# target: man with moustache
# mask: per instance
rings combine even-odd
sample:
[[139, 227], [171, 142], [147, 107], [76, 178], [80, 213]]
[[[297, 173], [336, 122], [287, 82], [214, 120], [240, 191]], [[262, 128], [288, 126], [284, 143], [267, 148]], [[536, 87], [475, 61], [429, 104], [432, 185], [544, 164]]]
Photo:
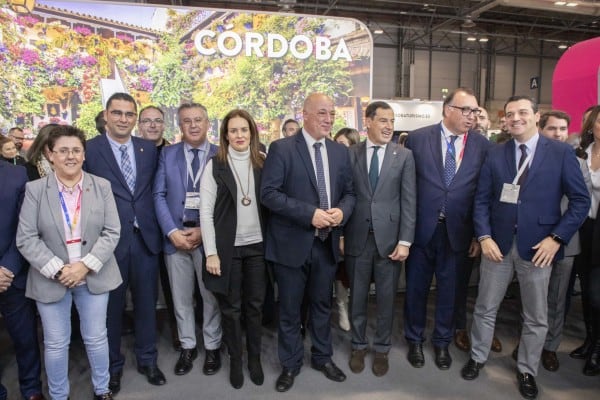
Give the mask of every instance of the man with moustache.
[[352, 350], [349, 366], [353, 373], [360, 373], [364, 368], [364, 359], [369, 348], [366, 334], [368, 298], [372, 276], [376, 286], [377, 320], [375, 336], [373, 342], [374, 356], [372, 371], [376, 377], [385, 375], [389, 368], [388, 355], [391, 345], [394, 305], [401, 264], [407, 257], [414, 238], [416, 202], [416, 182], [415, 167], [412, 152], [395, 143], [390, 142], [393, 136], [394, 112], [388, 103], [377, 101], [368, 105], [365, 114], [367, 140], [350, 148], [350, 159], [353, 171], [353, 178], [357, 200], [355, 208], [344, 230], [344, 257], [350, 280], [350, 318], [352, 330]]
[[[466, 381], [477, 378], [488, 357], [498, 308], [516, 271], [521, 294], [523, 326], [518, 350], [517, 378], [520, 394], [526, 399], [534, 399], [539, 394], [535, 378], [548, 329], [548, 287], [553, 263], [563, 258], [563, 245], [567, 244], [587, 216], [590, 204], [590, 197], [573, 150], [567, 145], [540, 135], [536, 124], [539, 120], [537, 104], [526, 96], [510, 97], [504, 107], [508, 128], [513, 140], [490, 149], [481, 170], [474, 205], [475, 234], [481, 244], [482, 260], [478, 296], [474, 310], [471, 337], [472, 345], [470, 359], [460, 372]], [[568, 197], [568, 206], [565, 212], [561, 212], [561, 198]]]
[[457, 271], [467, 256], [475, 256], [478, 252], [478, 244], [473, 239], [472, 204], [479, 173], [489, 142], [481, 135], [474, 132], [477, 117], [481, 112], [474, 92], [467, 88], [458, 88], [451, 92], [443, 102], [443, 119], [440, 123], [419, 129], [409, 134], [405, 146], [412, 151], [416, 162], [417, 183], [417, 204], [415, 240], [410, 250], [406, 268], [406, 293], [404, 321], [405, 337], [409, 345], [407, 359], [414, 368], [422, 368], [425, 363], [423, 348], [427, 301], [434, 273], [436, 278], [435, 324], [431, 340], [433, 344], [436, 366], [443, 371], [450, 368], [452, 360], [448, 347], [453, 337], [455, 295], [457, 280]]
[[121, 381], [125, 360], [121, 351], [122, 315], [125, 305], [125, 297], [128, 286], [131, 292], [134, 310], [135, 338], [134, 352], [137, 360], [138, 372], [145, 375], [151, 385], [164, 385], [167, 379], [157, 365], [156, 330], [156, 316], [155, 307], [157, 298], [158, 258], [162, 240], [155, 213], [152, 195], [152, 187], [157, 161], [157, 151], [154, 143], [131, 135], [137, 119], [137, 106], [133, 97], [125, 93], [115, 93], [108, 99], [104, 113], [106, 134], [97, 136], [88, 141], [84, 166], [85, 170], [110, 181], [118, 210], [121, 226], [121, 235], [115, 253], [123, 281], [118, 288], [110, 292], [107, 314], [107, 323], [110, 358], [110, 375], [109, 388], [114, 394], [121, 390]]
[[220, 349], [222, 335], [220, 311], [216, 297], [206, 288], [202, 279], [202, 269], [204, 265], [201, 230], [199, 215], [199, 192], [200, 178], [206, 164], [217, 152], [217, 147], [208, 141], [207, 136], [209, 121], [206, 108], [202, 104], [188, 103], [180, 106], [178, 110], [179, 127], [182, 133], [182, 142], [164, 148], [161, 153], [154, 183], [154, 200], [158, 221], [165, 239], [164, 250], [173, 299], [181, 349], [180, 356], [174, 368], [175, 375], [184, 375], [190, 371], [198, 354], [195, 330], [194, 303], [194, 279], [197, 280], [203, 302], [203, 332], [205, 352], [204, 375], [212, 375], [217, 373], [221, 366]]
[[300, 126], [296, 120], [292, 119], [288, 119], [283, 123], [282, 127], [282, 131], [283, 137], [287, 137], [295, 135], [299, 130]]
[[261, 187], [261, 201], [270, 211], [267, 228], [265, 258], [272, 263], [279, 289], [280, 310], [279, 314], [278, 347], [279, 359], [283, 369], [276, 383], [276, 390], [280, 392], [289, 391], [301, 368], [304, 354], [301, 333], [301, 304], [306, 289], [309, 306], [309, 328], [312, 340], [311, 357], [312, 368], [322, 371], [327, 378], [337, 382], [343, 382], [347, 377], [332, 361], [333, 354], [330, 323], [333, 282], [339, 259], [339, 241], [342, 227], [350, 216], [355, 204], [349, 155], [346, 147], [329, 139], [335, 116], [334, 102], [330, 97], [321, 93], [313, 93], [306, 98], [303, 109], [304, 128], [296, 135], [273, 142], [263, 168]]
[[159, 154], [165, 146], [172, 144], [163, 137], [165, 128], [164, 113], [161, 109], [155, 106], [148, 106], [139, 111], [138, 129], [140, 136], [145, 139], [153, 141], [156, 145]]

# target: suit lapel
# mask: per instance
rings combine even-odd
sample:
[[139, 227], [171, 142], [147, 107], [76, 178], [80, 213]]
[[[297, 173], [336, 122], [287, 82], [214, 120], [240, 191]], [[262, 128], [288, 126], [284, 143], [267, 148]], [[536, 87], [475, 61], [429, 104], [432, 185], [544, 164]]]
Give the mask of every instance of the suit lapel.
[[392, 165], [394, 163], [395, 159], [398, 155], [396, 148], [394, 143], [391, 142], [387, 144], [385, 152], [382, 166], [380, 170], [378, 181], [375, 192], [380, 191], [380, 188], [385, 187], [388, 176], [388, 171], [391, 171]]
[[515, 150], [515, 143], [514, 139], [513, 139], [506, 143], [504, 148], [505, 152], [506, 167], [510, 178], [510, 182], [512, 182], [517, 173], [516, 167]]
[[81, 217], [80, 221], [81, 225], [81, 230], [82, 234], [86, 231], [86, 227], [88, 219], [90, 214], [90, 210], [96, 205], [92, 203], [93, 197], [91, 194], [93, 188], [92, 181], [88, 173], [84, 173], [84, 177], [82, 185], [82, 190], [81, 211]]
[[441, 124], [436, 126], [429, 134], [429, 138], [430, 148], [433, 160], [436, 167], [438, 171], [441, 183], [444, 184], [444, 171], [441, 142], [440, 140], [441, 130]]
[[188, 173], [187, 168], [187, 161], [185, 155], [185, 147], [182, 141], [178, 149], [175, 153], [175, 159], [180, 175], [181, 181], [185, 191], [187, 191], [187, 177]]
[[337, 169], [335, 165], [335, 160], [333, 156], [334, 150], [333, 151], [334, 146], [339, 145], [331, 140], [325, 140], [325, 147], [327, 148], [328, 166], [329, 170], [330, 186], [330, 202], [329, 206], [331, 208], [335, 198], [336, 198], [335, 193], [337, 182]]
[[[101, 140], [104, 140], [105, 144], [99, 147], [99, 152], [104, 159], [107, 165], [111, 171], [113, 175], [117, 177], [122, 186], [129, 192], [129, 188], [120, 168], [120, 160], [115, 159], [115, 155], [113, 152], [111, 144], [108, 140], [105, 135], [101, 135]], [[136, 165], [137, 163], [137, 156], [136, 158]]]
[[54, 224], [57, 228], [58, 233], [62, 240], [62, 243], [66, 243], [66, 239], [64, 229], [64, 223], [58, 191], [58, 186], [54, 174], [51, 174], [46, 177], [47, 181], [46, 199], [48, 208], [52, 217]]
[[312, 162], [311, 157], [308, 151], [307, 144], [302, 134], [302, 131], [299, 131], [295, 136], [296, 144], [296, 148], [308, 174], [310, 180], [316, 192], [318, 193], [318, 189], [316, 179], [316, 174]]
[[135, 159], [136, 171], [135, 169], [136, 182], [134, 190], [134, 199], [141, 189], [142, 185], [138, 184], [142, 181], [142, 176], [145, 170], [143, 167], [147, 164], [143, 146], [140, 139], [133, 137], [131, 137], [132, 143]]
[[366, 185], [368, 191], [371, 192], [370, 182], [368, 177], [367, 158], [367, 149], [366, 140], [356, 145], [358, 150], [356, 151], [357, 155], [354, 161], [357, 165], [361, 179], [361, 184]]
[[538, 141], [532, 162], [531, 162], [529, 171], [524, 183], [523, 184], [524, 187], [527, 186], [528, 182], [532, 181], [535, 175], [543, 164], [545, 158], [547, 154], [547, 146], [550, 140], [540, 135]]

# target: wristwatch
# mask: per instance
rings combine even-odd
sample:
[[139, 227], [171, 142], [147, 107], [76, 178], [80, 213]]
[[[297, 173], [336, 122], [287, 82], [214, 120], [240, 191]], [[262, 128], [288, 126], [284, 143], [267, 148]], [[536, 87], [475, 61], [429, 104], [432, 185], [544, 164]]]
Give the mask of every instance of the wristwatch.
[[554, 241], [562, 245], [566, 244], [565, 243], [564, 241], [559, 235], [552, 233], [550, 236]]

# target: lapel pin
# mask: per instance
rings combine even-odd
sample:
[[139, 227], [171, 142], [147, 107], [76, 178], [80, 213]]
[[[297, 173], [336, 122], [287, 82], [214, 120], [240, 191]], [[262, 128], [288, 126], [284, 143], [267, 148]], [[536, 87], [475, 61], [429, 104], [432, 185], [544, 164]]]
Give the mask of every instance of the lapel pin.
[[140, 151], [143, 152], [145, 150], [142, 148], [140, 148]]
[[393, 155], [396, 155], [398, 153], [395, 151], [394, 150]]

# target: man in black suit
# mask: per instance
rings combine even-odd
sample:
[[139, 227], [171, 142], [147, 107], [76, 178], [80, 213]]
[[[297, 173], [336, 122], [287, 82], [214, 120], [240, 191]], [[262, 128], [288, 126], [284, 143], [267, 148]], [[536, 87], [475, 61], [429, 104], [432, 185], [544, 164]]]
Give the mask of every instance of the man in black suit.
[[[40, 352], [37, 337], [37, 325], [35, 304], [32, 300], [25, 297], [25, 290], [28, 266], [16, 247], [15, 239], [20, 209], [23, 198], [27, 176], [25, 168], [0, 161], [0, 185], [3, 189], [0, 193], [0, 203], [4, 209], [0, 216], [0, 312], [4, 318], [6, 327], [13, 342], [18, 366], [20, 390], [23, 398], [36, 400], [43, 399], [40, 376], [41, 370]], [[0, 399], [5, 400], [7, 396], [7, 390], [0, 383]]]
[[331, 359], [333, 353], [330, 326], [332, 287], [339, 258], [339, 240], [342, 227], [351, 214], [355, 204], [349, 155], [346, 147], [328, 139], [336, 116], [332, 98], [320, 93], [313, 93], [305, 100], [303, 112], [304, 128], [296, 135], [273, 142], [264, 165], [261, 188], [261, 201], [271, 212], [267, 228], [265, 258], [273, 263], [279, 290], [280, 311], [279, 316], [278, 351], [283, 370], [276, 383], [276, 391], [283, 392], [289, 390], [302, 365], [303, 349], [301, 334], [301, 304], [306, 288], [309, 304], [309, 325], [312, 341], [311, 367], [323, 372], [327, 378], [341, 383], [347, 378]]

